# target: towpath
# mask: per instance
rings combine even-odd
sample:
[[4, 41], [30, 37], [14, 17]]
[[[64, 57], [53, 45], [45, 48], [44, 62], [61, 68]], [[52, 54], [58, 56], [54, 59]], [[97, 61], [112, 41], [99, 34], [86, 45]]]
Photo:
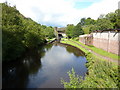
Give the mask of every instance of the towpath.
[[113, 59], [109, 57], [101, 55], [86, 47], [72, 40], [69, 40], [72, 42], [80, 46], [90, 52], [97, 56], [98, 56], [103, 59], [116, 63], [120, 65], [120, 62], [119, 64], [117, 59]]

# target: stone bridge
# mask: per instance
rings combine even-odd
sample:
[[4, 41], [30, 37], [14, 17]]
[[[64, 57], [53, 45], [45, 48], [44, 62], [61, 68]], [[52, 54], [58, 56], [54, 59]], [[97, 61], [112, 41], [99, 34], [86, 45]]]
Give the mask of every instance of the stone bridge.
[[59, 41], [61, 38], [66, 37], [65, 30], [67, 28], [63, 27], [65, 28], [59, 28], [55, 27], [54, 29], [55, 33], [54, 32], [55, 35], [57, 40]]

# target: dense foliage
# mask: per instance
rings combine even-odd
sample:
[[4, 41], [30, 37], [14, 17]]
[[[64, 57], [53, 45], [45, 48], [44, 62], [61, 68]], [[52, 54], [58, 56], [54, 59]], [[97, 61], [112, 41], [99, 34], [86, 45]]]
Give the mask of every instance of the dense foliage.
[[73, 32], [74, 26], [73, 24], [71, 25], [67, 25], [66, 30], [66, 32], [64, 33], [66, 33], [68, 37], [72, 37], [73, 36]]
[[84, 34], [84, 33], [80, 24], [78, 24], [75, 26], [72, 24], [73, 25], [69, 24], [71, 25], [68, 24], [66, 29], [66, 33], [69, 38], [79, 37], [78, 36], [83, 34]]
[[[98, 19], [96, 20], [89, 18], [91, 17], [87, 18], [82, 18], [78, 24], [76, 26], [72, 25], [73, 26], [68, 25], [66, 31], [67, 36], [70, 37], [76, 37], [83, 34], [84, 32], [84, 34], [88, 34], [95, 30], [99, 30], [112, 29], [116, 29], [120, 28], [120, 9], [119, 9], [114, 12], [109, 13], [106, 15], [100, 15]], [[79, 24], [79, 28], [78, 26]]]
[[119, 9], [114, 12], [109, 13], [106, 15], [100, 15], [98, 19], [96, 20], [89, 18], [85, 19], [87, 18], [82, 18], [80, 22], [80, 23], [82, 26], [82, 28], [85, 34], [86, 32], [86, 34], [90, 33], [95, 30], [99, 30], [112, 29], [116, 29], [120, 28], [120, 17], [119, 12], [120, 14], [120, 9]]
[[50, 26], [48, 27], [47, 27], [44, 25], [41, 26], [41, 27], [43, 30], [43, 34], [44, 34], [46, 38], [51, 39], [55, 37], [54, 30], [54, 28]]
[[13, 60], [21, 56], [26, 49], [27, 48], [33, 48], [37, 47], [37, 46], [42, 44], [45, 43], [45, 39], [47, 38], [51, 38], [54, 37], [54, 29], [52, 27], [48, 27], [37, 23], [31, 19], [29, 18], [24, 17], [16, 8], [15, 6], [13, 7], [12, 7], [8, 5], [6, 4], [8, 3], [2, 3], [2, 42], [3, 40], [2, 44], [3, 48], [2, 53], [3, 53], [2, 57], [4, 61], [9, 60]]
[[85, 78], [85, 80], [81, 79], [83, 78], [75, 74], [74, 69], [72, 69], [72, 72], [68, 72], [68, 73], [70, 80], [69, 82], [64, 82], [66, 81], [62, 80], [62, 84], [64, 84], [64, 87], [67, 88], [76, 88], [75, 90], [78, 88], [118, 88], [120, 86], [119, 83], [120, 80], [119, 79], [118, 69], [117, 66], [113, 66], [115, 65], [111, 63], [106, 61], [99, 60], [94, 58], [91, 53], [88, 53], [87, 56], [88, 63], [86, 65], [88, 68], [88, 73]]

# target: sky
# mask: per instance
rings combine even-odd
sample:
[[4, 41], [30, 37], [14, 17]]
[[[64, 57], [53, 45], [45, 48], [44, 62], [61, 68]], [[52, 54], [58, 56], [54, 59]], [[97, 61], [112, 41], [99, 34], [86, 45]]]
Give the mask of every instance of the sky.
[[106, 14], [112, 12], [114, 12], [117, 8], [118, 10], [118, 3], [120, 0], [0, 0], [0, 3], [2, 3], [6, 1], [9, 3], [10, 3], [11, 6], [16, 5], [17, 10], [18, 10], [26, 17], [28, 17], [39, 23], [43, 25], [51, 26], [56, 27], [54, 26], [60, 27], [64, 27], [68, 24], [72, 24], [77, 25], [75, 24], [79, 23], [80, 19], [84, 17], [84, 18], [91, 17], [92, 19], [96, 19], [102, 14]]

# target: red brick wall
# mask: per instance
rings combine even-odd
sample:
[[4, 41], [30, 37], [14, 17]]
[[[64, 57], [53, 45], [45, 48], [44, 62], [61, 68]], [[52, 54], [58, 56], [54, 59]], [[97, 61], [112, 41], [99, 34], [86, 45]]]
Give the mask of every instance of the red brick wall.
[[120, 48], [119, 50], [120, 46], [120, 41], [110, 40], [97, 38], [94, 38], [93, 41], [93, 46], [98, 47], [96, 48], [100, 48], [108, 52], [109, 52], [120, 55], [120, 50], [119, 52]]
[[100, 39], [101, 43], [100, 41], [100, 48], [106, 51], [108, 51], [108, 49], [109, 41], [106, 39]]
[[119, 52], [120, 48], [119, 50], [120, 46], [119, 45], [120, 41], [118, 41], [110, 40], [108, 51], [109, 52], [114, 53], [120, 55], [120, 50]]
[[98, 47], [96, 48], [100, 48], [100, 40], [97, 38], [93, 38], [93, 46]]
[[93, 45], [93, 37], [79, 37], [79, 41], [83, 43], [84, 44], [89, 45]]
[[[93, 34], [93, 38], [91, 38], [89, 37], [87, 41], [85, 38], [86, 37], [81, 37], [80, 36], [79, 41], [87, 45], [92, 45], [96, 47], [104, 50], [108, 52], [114, 53], [115, 54], [120, 55], [120, 40], [117, 38], [120, 38], [120, 33], [115, 34], [117, 33], [114, 31], [105, 31], [107, 32], [98, 33], [100, 32], [94, 33]], [[89, 42], [90, 40], [91, 42], [92, 43]]]
[[81, 42], [84, 44], [85, 44], [85, 38], [84, 37], [80, 37], [79, 40]]

